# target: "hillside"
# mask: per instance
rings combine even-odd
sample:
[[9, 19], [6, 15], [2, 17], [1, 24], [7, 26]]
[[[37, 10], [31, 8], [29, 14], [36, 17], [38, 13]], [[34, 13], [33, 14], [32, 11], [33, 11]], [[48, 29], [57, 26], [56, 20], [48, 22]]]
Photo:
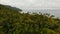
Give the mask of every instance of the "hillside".
[[5, 10], [3, 9], [7, 10], [5, 9], [10, 10], [21, 11], [23, 10], [20, 9], [15, 7], [7, 6], [9, 5], [4, 5], [0, 4], [0, 9], [1, 9]]
[[[18, 12], [20, 10], [21, 11], [21, 9], [18, 10], [15, 8], [15, 9], [12, 9], [13, 7], [10, 6], [6, 6], [6, 5], [0, 5], [0, 34], [60, 34], [60, 19], [57, 18], [54, 18], [52, 15], [50, 17], [49, 14], [42, 14], [42, 13], [36, 14], [37, 13], [29, 14], [29, 13], [20, 13]], [[16, 10], [15, 9], [16, 9]]]

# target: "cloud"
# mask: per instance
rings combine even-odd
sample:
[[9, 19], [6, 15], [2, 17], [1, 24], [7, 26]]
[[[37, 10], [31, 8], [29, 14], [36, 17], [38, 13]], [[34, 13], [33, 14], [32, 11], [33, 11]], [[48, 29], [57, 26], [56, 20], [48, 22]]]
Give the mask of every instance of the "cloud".
[[42, 9], [47, 8], [45, 9], [50, 8], [50, 9], [55, 8], [60, 9], [60, 0], [0, 0], [0, 4], [4, 4], [14, 6], [20, 8], [44, 8]]

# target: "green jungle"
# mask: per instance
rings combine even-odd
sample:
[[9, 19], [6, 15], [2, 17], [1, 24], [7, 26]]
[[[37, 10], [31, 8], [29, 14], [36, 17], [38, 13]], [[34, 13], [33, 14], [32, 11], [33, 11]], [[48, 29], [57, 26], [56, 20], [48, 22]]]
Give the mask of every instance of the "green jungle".
[[[40, 14], [35, 13], [31, 14], [27, 13], [20, 13], [24, 10], [22, 10], [18, 8], [5, 5], [0, 4], [0, 34], [60, 34], [60, 19], [58, 18], [54, 18], [54, 15], [45, 14], [39, 13]], [[20, 12], [19, 13], [19, 11], [20, 11]]]

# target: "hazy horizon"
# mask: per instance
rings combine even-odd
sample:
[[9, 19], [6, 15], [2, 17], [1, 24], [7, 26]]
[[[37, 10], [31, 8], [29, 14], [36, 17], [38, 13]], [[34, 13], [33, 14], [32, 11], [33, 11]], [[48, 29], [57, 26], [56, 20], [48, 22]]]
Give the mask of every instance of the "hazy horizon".
[[60, 18], [60, 10], [58, 9], [54, 10], [56, 9], [37, 9], [39, 10], [35, 9], [23, 9], [24, 14], [25, 13], [30, 12], [34, 12], [39, 13], [39, 12], [43, 13], [47, 13], [51, 15], [53, 15], [58, 18]]
[[20, 8], [33, 9], [60, 9], [60, 0], [0, 0], [0, 4], [8, 5]]

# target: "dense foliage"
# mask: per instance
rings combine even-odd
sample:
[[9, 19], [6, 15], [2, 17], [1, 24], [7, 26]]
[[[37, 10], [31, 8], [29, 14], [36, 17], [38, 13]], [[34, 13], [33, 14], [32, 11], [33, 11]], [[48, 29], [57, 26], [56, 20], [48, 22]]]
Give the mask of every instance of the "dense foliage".
[[44, 14], [38, 13], [40, 14], [34, 14], [24, 13], [20, 13], [16, 10], [12, 10], [9, 8], [4, 7], [6, 6], [0, 5], [0, 34], [60, 34], [60, 19], [56, 18], [53, 18], [53, 16], [49, 16], [48, 14]]

